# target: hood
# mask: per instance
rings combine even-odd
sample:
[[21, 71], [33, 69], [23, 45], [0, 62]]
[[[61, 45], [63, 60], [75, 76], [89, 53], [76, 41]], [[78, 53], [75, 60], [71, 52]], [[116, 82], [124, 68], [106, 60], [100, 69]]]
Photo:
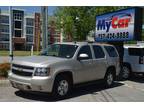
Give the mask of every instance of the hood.
[[13, 63], [23, 64], [27, 63], [25, 64], [34, 65], [32, 64], [37, 65], [35, 64], [42, 65], [47, 65], [61, 61], [66, 60], [68, 60], [66, 58], [62, 58], [49, 56], [27, 56], [25, 57], [18, 57], [13, 60]]

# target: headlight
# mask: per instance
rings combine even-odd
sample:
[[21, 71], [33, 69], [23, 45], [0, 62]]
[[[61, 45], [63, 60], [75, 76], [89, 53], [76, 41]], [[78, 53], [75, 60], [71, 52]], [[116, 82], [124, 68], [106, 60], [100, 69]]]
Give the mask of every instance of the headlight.
[[35, 76], [48, 76], [50, 72], [50, 68], [36, 68], [34, 75]]

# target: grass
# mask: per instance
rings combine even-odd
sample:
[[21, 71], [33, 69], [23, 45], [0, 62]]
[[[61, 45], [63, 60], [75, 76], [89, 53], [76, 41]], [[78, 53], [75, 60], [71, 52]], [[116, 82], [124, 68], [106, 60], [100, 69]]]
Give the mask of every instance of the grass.
[[[0, 79], [5, 78], [7, 77], [9, 69], [10, 69], [10, 64], [8, 62], [7, 58], [4, 58], [4, 63], [0, 63]], [[14, 51], [13, 54], [14, 52], [14, 56], [30, 56], [31, 52], [29, 51]], [[0, 51], [0, 56], [9, 56], [9, 51]], [[38, 55], [40, 53], [36, 51], [33, 52], [34, 55]]]
[[[31, 52], [29, 51], [14, 51], [13, 54], [15, 56], [30, 56], [31, 54]], [[9, 51], [0, 51], [0, 56], [9, 56]], [[38, 55], [40, 53], [36, 51], [33, 52], [34, 55]]]

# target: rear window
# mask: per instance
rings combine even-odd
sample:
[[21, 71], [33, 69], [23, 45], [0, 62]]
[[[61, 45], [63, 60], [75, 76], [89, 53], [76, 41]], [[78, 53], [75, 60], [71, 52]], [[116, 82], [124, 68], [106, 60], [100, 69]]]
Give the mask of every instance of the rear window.
[[110, 46], [104, 46], [104, 47], [108, 53], [109, 56], [112, 57], [118, 57], [118, 55], [114, 47]]
[[140, 56], [144, 55], [144, 49], [142, 48], [130, 48], [128, 49], [129, 55], [136, 56]]

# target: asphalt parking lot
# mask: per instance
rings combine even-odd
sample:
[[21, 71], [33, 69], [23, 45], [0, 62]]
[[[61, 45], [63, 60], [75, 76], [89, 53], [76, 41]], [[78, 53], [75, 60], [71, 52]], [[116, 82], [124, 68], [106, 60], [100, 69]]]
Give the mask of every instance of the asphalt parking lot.
[[10, 84], [1, 84], [0, 87], [0, 101], [3, 102], [33, 102], [37, 101], [46, 102], [56, 101], [73, 102], [130, 102], [144, 102], [144, 77], [140, 76], [135, 76], [137, 77], [133, 77], [131, 80], [123, 81], [117, 81], [115, 82], [113, 87], [108, 89], [105, 89], [102, 85], [101, 83], [98, 83], [84, 86], [78, 87], [75, 88], [70, 95], [66, 99], [60, 100], [53, 100], [50, 95], [44, 94], [25, 93], [24, 93], [16, 89], [11, 87]]

